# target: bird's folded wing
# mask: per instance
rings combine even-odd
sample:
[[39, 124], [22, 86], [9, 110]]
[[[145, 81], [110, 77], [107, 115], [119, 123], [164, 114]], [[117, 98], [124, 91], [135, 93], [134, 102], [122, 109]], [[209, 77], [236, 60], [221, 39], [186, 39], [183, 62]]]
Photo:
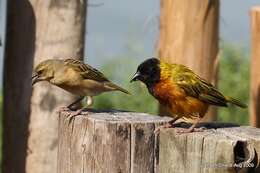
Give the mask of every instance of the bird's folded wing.
[[175, 76], [175, 78], [174, 80], [176, 84], [184, 90], [187, 95], [193, 97], [197, 98], [202, 101], [213, 105], [223, 106], [227, 106], [225, 97], [211, 84], [200, 78], [200, 77], [193, 73], [183, 73], [183, 74]]
[[199, 100], [203, 101], [212, 105], [225, 106], [227, 106], [226, 100], [220, 99], [217, 97], [211, 95], [205, 94], [200, 94], [199, 96]]
[[66, 63], [64, 64], [72, 68], [76, 71], [77, 71], [81, 74], [84, 79], [88, 79], [101, 82], [109, 81], [101, 72], [87, 64], [85, 64], [81, 61], [74, 59], [67, 59], [63, 61]]

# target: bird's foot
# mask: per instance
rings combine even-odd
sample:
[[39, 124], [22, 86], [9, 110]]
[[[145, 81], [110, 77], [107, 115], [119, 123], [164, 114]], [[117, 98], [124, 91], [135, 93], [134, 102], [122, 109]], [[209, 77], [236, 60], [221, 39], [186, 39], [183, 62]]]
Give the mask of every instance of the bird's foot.
[[167, 123], [158, 127], [154, 130], [154, 133], [157, 134], [159, 133], [161, 129], [170, 128], [174, 128], [174, 126], [175, 128], [174, 123]]
[[71, 109], [65, 106], [60, 106], [62, 107], [59, 107], [56, 113], [65, 112], [68, 114], [70, 113]]
[[68, 123], [70, 123], [72, 119], [76, 116], [80, 115], [81, 114], [87, 115], [89, 113], [85, 111], [83, 112], [84, 109], [82, 108], [83, 109], [79, 109], [73, 112], [70, 112], [66, 119], [70, 122]]
[[175, 131], [179, 134], [187, 133], [198, 132], [202, 132], [207, 128], [203, 127], [199, 127], [201, 128], [187, 128], [189, 129], [184, 128], [180, 128]]

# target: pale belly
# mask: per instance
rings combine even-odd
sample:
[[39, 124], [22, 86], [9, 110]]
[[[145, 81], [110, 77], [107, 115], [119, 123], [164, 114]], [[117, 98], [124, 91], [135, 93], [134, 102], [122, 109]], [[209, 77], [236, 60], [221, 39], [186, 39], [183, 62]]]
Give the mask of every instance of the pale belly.
[[58, 86], [65, 90], [75, 95], [84, 96], [95, 96], [100, 94], [104, 92], [110, 91], [113, 90], [107, 87], [106, 87], [105, 83], [101, 82], [97, 82], [92, 80], [84, 80], [82, 83], [70, 85], [63, 84]]

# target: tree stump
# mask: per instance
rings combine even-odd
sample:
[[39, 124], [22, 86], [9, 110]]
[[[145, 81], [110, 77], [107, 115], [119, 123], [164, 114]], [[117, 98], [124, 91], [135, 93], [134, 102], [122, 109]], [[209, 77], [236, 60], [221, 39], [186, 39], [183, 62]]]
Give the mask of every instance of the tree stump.
[[92, 173], [96, 172], [119, 173], [146, 173], [155, 172], [158, 155], [158, 151], [156, 150], [157, 138], [154, 132], [156, 127], [165, 123], [171, 119], [167, 117], [152, 116], [144, 113], [122, 112], [113, 111], [115, 112], [88, 113], [88, 115], [76, 116], [70, 123], [66, 118], [66, 113], [61, 113], [59, 119], [59, 133], [58, 156], [58, 173]]
[[[259, 165], [260, 143], [260, 130], [256, 128], [244, 126], [240, 127], [227, 124], [226, 125], [220, 124], [216, 124], [216, 126], [212, 128], [211, 127], [203, 132], [192, 133], [179, 135], [176, 134], [174, 129], [168, 129], [162, 130], [160, 134], [159, 155], [159, 171], [157, 172], [164, 173], [228, 173], [260, 173]], [[212, 126], [212, 123], [208, 125]]]
[[182, 123], [178, 123], [175, 128], [165, 129], [161, 129], [158, 135], [154, 133], [155, 128], [167, 122], [170, 118], [150, 115], [142, 113], [112, 111], [108, 112], [90, 112], [86, 115], [78, 115], [69, 122], [66, 118], [66, 112], [60, 113], [59, 120], [58, 162], [58, 173], [152, 173], [199, 173], [203, 172], [212, 173], [216, 173], [259, 172], [260, 152], [260, 130], [256, 128], [236, 125], [232, 124], [214, 123], [201, 123], [200, 126], [206, 127], [206, 131], [186, 134], [180, 134], [176, 133], [176, 129], [181, 128], [188, 128], [191, 124]]

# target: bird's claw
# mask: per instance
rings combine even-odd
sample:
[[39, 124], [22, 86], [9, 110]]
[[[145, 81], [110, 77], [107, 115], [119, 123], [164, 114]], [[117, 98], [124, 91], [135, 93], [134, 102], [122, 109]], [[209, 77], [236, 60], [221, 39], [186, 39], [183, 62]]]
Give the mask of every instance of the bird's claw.
[[159, 134], [160, 130], [165, 127], [161, 126], [160, 126], [156, 128], [155, 127], [154, 134], [158, 135], [156, 134]]
[[71, 122], [74, 117], [80, 115], [81, 114], [86, 115], [89, 113], [85, 111], [83, 113], [83, 109], [79, 109], [79, 110], [72, 112], [70, 112], [66, 119], [67, 121], [68, 119], [69, 123]]
[[179, 134], [189, 133], [196, 132], [202, 132], [207, 128], [203, 127], [199, 127], [201, 128], [187, 128], [189, 129], [183, 128], [179, 128], [175, 131]]
[[61, 112], [67, 116], [69, 116], [71, 113], [71, 109], [65, 106], [63, 106], [59, 107], [59, 109], [55, 112], [58, 114], [62, 113]]
[[58, 110], [57, 113], [63, 112], [67, 112], [71, 111], [70, 108], [69, 108], [65, 106], [61, 106]]
[[161, 129], [166, 128], [174, 128], [174, 123], [167, 123], [165, 124], [160, 126], [156, 128], [155, 127], [154, 133], [157, 134], [159, 133]]

